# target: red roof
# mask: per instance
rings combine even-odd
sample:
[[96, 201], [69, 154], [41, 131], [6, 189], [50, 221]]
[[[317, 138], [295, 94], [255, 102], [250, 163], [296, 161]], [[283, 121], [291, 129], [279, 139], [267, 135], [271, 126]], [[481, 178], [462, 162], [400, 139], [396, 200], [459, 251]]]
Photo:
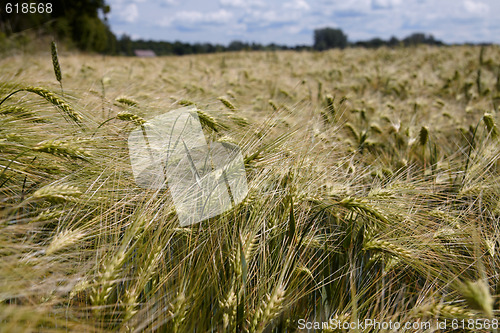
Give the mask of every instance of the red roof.
[[152, 50], [134, 50], [134, 52], [135, 56], [140, 57], [155, 57], [156, 55], [154, 51]]

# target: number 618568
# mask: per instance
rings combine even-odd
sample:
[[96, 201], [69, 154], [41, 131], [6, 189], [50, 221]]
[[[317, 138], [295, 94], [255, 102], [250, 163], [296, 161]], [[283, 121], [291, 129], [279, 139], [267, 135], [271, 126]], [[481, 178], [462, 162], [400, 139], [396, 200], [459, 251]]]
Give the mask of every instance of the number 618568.
[[22, 13], [23, 14], [29, 14], [29, 13], [33, 14], [37, 13], [39, 14], [46, 13], [51, 14], [53, 9], [52, 7], [52, 3], [15, 3], [13, 4], [8, 2], [5, 6], [5, 12], [8, 14], [14, 13], [18, 14]]

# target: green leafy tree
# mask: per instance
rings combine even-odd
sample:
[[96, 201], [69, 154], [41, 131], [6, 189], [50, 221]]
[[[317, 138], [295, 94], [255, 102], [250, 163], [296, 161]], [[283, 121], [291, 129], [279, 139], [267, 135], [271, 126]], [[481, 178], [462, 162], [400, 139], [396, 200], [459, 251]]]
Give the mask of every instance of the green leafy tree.
[[[106, 16], [110, 11], [110, 7], [106, 4], [105, 0], [53, 0], [49, 2], [45, 1], [39, 1], [29, 2], [35, 4], [37, 8], [40, 6], [44, 8], [43, 13], [37, 12], [28, 14], [14, 12], [7, 14], [3, 7], [0, 13], [0, 29], [6, 36], [30, 29], [35, 31], [48, 33], [57, 35], [58, 38], [70, 41], [79, 48], [87, 51], [108, 52], [112, 52], [117, 39], [111, 32], [107, 23]], [[47, 14], [46, 5], [51, 4], [51, 9]], [[101, 18], [99, 14], [104, 18], [104, 22]]]
[[433, 35], [425, 35], [427, 34], [416, 32], [418, 33], [414, 33], [407, 37], [403, 39], [403, 41], [406, 46], [410, 46], [422, 44], [437, 45], [442, 45], [442, 42], [435, 39]]
[[314, 44], [313, 48], [320, 51], [329, 49], [334, 48], [344, 48], [348, 45], [347, 36], [341, 29], [327, 28], [318, 29], [314, 30]]

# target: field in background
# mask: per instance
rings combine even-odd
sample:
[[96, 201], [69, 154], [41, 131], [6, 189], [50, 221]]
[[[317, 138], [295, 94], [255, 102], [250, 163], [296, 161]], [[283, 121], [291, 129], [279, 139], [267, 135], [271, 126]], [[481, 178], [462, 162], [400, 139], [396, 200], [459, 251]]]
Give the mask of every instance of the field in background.
[[[370, 49], [349, 49], [318, 53], [274, 52], [231, 53], [146, 59], [59, 54], [62, 82], [56, 81], [50, 53], [13, 56], [0, 60], [0, 176], [0, 331], [101, 331], [212, 332], [257, 331], [292, 332], [298, 329], [298, 320], [319, 321], [338, 320], [348, 322], [367, 319], [405, 322], [498, 317], [500, 285], [498, 248], [500, 235], [500, 146], [496, 124], [500, 101], [500, 47], [465, 47]], [[180, 228], [168, 191], [141, 190], [134, 182], [127, 149], [128, 133], [149, 119], [187, 104], [196, 106], [208, 140], [235, 143], [242, 147], [250, 193], [235, 209], [195, 225]]]

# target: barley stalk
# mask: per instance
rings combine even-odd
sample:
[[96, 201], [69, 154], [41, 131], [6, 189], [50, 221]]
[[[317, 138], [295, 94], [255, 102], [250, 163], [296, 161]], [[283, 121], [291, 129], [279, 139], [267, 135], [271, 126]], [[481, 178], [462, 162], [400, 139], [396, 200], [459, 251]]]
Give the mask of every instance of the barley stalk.
[[138, 105], [138, 102], [131, 98], [124, 96], [120, 96], [115, 99], [117, 102], [125, 105], [134, 107]]
[[473, 282], [471, 281], [467, 281], [464, 283], [459, 283], [457, 288], [462, 294], [471, 308], [481, 311], [489, 318], [493, 318], [493, 306], [494, 302], [490, 292], [488, 284], [483, 280], [478, 280]]
[[224, 296], [222, 300], [219, 300], [219, 305], [223, 312], [223, 326], [225, 330], [228, 330], [230, 323], [234, 322], [234, 318], [236, 317], [237, 305], [237, 299], [236, 294], [234, 290], [235, 281], [233, 278], [231, 285], [228, 292]]
[[226, 98], [221, 96], [222, 97], [218, 97], [218, 100], [225, 106], [230, 110], [232, 111], [236, 111], [236, 107]]
[[82, 194], [78, 188], [74, 186], [66, 185], [48, 185], [34, 192], [33, 198], [38, 199], [44, 199], [50, 201], [56, 202], [67, 201], [76, 201], [78, 197]]
[[57, 234], [53, 239], [48, 247], [45, 252], [46, 255], [50, 255], [59, 251], [67, 247], [72, 245], [78, 241], [85, 236], [85, 233], [80, 230], [68, 230], [70, 229], [64, 231]]
[[117, 114], [116, 118], [125, 121], [129, 121], [134, 123], [137, 125], [142, 125], [147, 122], [141, 117], [137, 115], [127, 112], [122, 112], [118, 114]]
[[282, 306], [284, 299], [285, 294], [285, 290], [280, 286], [276, 288], [275, 287], [274, 291], [271, 295], [267, 294], [264, 300], [262, 300], [260, 307], [257, 309], [251, 322], [251, 327], [250, 332], [262, 332], [266, 327], [270, 320], [274, 319], [277, 314], [282, 310]]
[[73, 299], [78, 293], [87, 289], [91, 286], [90, 285], [89, 281], [85, 279], [81, 279], [72, 289], [69, 296], [70, 299]]
[[51, 43], [51, 50], [52, 62], [55, 75], [58, 82], [60, 83], [61, 89], [62, 94], [64, 95], [62, 83], [62, 75], [60, 66], [58, 58], [57, 46], [54, 40]]
[[339, 205], [346, 208], [351, 209], [368, 214], [383, 222], [387, 222], [387, 218], [379, 211], [374, 207], [373, 207], [363, 200], [351, 197], [347, 197], [349, 198], [345, 198], [339, 202]]
[[225, 135], [217, 140], [217, 142], [222, 143], [227, 143], [233, 145], [238, 145], [238, 142], [236, 140], [229, 136]]
[[244, 127], [248, 126], [250, 123], [247, 118], [235, 115], [230, 115], [230, 119], [239, 126]]
[[270, 106], [271, 106], [274, 111], [277, 111], [279, 108], [277, 104], [272, 100], [269, 100], [268, 102]]
[[189, 100], [185, 99], [182, 99], [178, 101], [178, 104], [184, 106], [188, 106], [195, 105], [195, 103]]
[[214, 117], [203, 111], [197, 109], [194, 111], [197, 115], [200, 122], [203, 127], [208, 128], [214, 131], [214, 132], [218, 132], [221, 125], [216, 121]]
[[0, 115], [11, 115], [16, 117], [17, 118], [30, 118], [34, 121], [41, 121], [41, 119], [40, 118], [36, 118], [35, 114], [31, 111], [19, 106], [8, 106], [0, 109]]
[[[258, 243], [258, 238], [249, 234], [243, 237], [243, 245], [242, 247], [243, 251], [243, 255], [247, 265], [252, 258], [253, 254], [257, 247]], [[233, 267], [237, 277], [241, 277], [242, 271], [242, 264], [241, 259], [242, 261], [241, 253], [239, 247], [231, 254], [231, 260], [233, 264]]]
[[454, 216], [453, 215], [438, 209], [434, 209], [429, 212], [430, 215], [444, 222], [448, 225], [456, 229], [460, 229], [460, 219]]
[[328, 111], [333, 118], [335, 117], [335, 110], [334, 103], [335, 99], [332, 95], [328, 94], [325, 97], [325, 103]]
[[433, 304], [431, 305], [427, 305], [416, 308], [412, 311], [416, 314], [426, 315], [434, 317], [438, 316], [446, 318], [474, 318], [475, 314], [461, 307], [445, 304]]
[[172, 318], [173, 324], [173, 332], [175, 333], [182, 332], [180, 329], [185, 321], [187, 308], [186, 299], [184, 292], [180, 291], [170, 306], [171, 310], [168, 310], [168, 312]]
[[391, 243], [387, 241], [379, 240], [371, 240], [364, 243], [363, 248], [366, 250], [374, 249], [381, 250], [405, 259], [411, 260], [415, 259], [415, 254], [411, 251], [404, 249], [401, 247]]
[[494, 140], [495, 139], [498, 137], [498, 130], [494, 119], [492, 115], [488, 113], [485, 113], [483, 117], [483, 120], [487, 129], [488, 132]]
[[57, 218], [63, 214], [63, 212], [57, 209], [48, 209], [50, 210], [45, 210], [43, 211], [32, 219], [30, 222], [31, 223], [42, 221], [45, 221]]
[[493, 239], [485, 239], [484, 242], [489, 255], [492, 257], [494, 257], [496, 253], [496, 241]]
[[429, 137], [429, 131], [427, 127], [423, 126], [422, 126], [419, 133], [419, 143], [421, 146], [425, 146], [427, 144]]
[[87, 157], [91, 156], [89, 152], [77, 146], [75, 142], [66, 141], [62, 140], [47, 140], [37, 144], [33, 149], [33, 150], [47, 153], [58, 156], [62, 156], [74, 159], [79, 159], [87, 161]]
[[137, 306], [139, 302], [139, 297], [141, 292], [156, 271], [157, 267], [160, 262], [163, 255], [162, 247], [158, 246], [147, 254], [146, 260], [144, 260], [143, 265], [139, 270], [137, 282], [132, 286], [125, 290], [125, 300], [123, 303], [125, 312], [123, 321], [126, 323], [137, 313]]
[[57, 107], [67, 115], [70, 119], [79, 124], [82, 120], [82, 116], [72, 108], [63, 100], [50, 91], [44, 88], [38, 87], [28, 86], [18, 91], [25, 91], [34, 93], [38, 95]]
[[94, 283], [90, 297], [92, 304], [97, 306], [106, 304], [107, 300], [111, 294], [113, 287], [117, 280], [119, 275], [120, 269], [124, 262], [126, 257], [126, 252], [122, 249], [117, 252], [109, 262], [103, 265], [103, 269], [99, 273]]
[[143, 234], [146, 220], [143, 216], [138, 218], [134, 218], [124, 234], [119, 247], [113, 255], [105, 261], [94, 280], [94, 285], [90, 298], [93, 305], [105, 305], [117, 281], [123, 265], [134, 249], [134, 245], [140, 238]]

